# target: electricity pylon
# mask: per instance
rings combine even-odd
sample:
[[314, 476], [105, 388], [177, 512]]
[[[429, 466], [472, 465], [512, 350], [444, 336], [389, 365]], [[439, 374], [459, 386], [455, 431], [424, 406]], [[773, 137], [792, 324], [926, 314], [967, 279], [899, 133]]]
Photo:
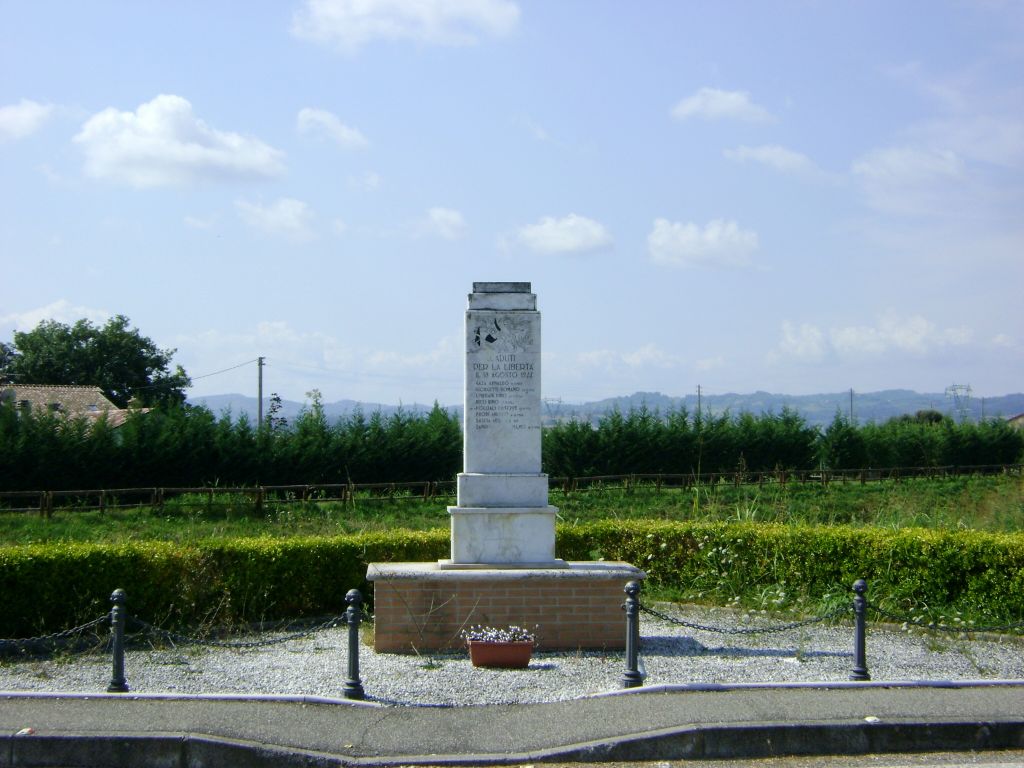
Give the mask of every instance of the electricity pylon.
[[952, 397], [954, 401], [954, 406], [958, 414], [960, 423], [966, 422], [969, 418], [970, 412], [970, 398], [972, 390], [970, 384], [953, 384], [945, 388], [945, 394], [947, 398]]

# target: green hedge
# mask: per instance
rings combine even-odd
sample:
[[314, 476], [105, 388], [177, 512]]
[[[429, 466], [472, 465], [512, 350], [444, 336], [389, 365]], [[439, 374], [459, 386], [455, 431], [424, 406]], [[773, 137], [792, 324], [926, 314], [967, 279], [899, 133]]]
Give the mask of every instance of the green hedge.
[[435, 560], [449, 555], [449, 537], [447, 531], [423, 532], [404, 531], [320, 538], [210, 540], [184, 545], [159, 542], [136, 542], [115, 545], [83, 543], [31, 545], [0, 548], [0, 593], [5, 597], [0, 617], [0, 637], [14, 638], [53, 633], [91, 620], [110, 609], [109, 594], [118, 586], [127, 590], [130, 613], [158, 626], [183, 628], [339, 613], [345, 608], [345, 592], [354, 587], [367, 593], [366, 563], [378, 561]]
[[652, 521], [636, 523], [605, 522], [560, 530], [559, 555], [568, 559], [600, 556], [610, 560], [626, 560], [647, 570], [648, 589], [708, 602], [764, 605], [766, 592], [779, 607], [799, 602], [826, 603], [849, 599], [852, 583], [859, 577], [869, 581], [869, 598], [888, 611], [954, 618], [959, 613], [980, 623], [1020, 622], [1024, 617], [1024, 534], [831, 526], [804, 526], [745, 523], [681, 523]]
[[[1024, 618], [1024, 534], [747, 524], [648, 522], [606, 522], [558, 528], [558, 554], [569, 560], [626, 560], [648, 571], [648, 591], [716, 603], [764, 604], [766, 594], [778, 608], [801, 602], [815, 605], [849, 599], [851, 582], [860, 577], [869, 579], [869, 596], [891, 611], [952, 617], [959, 613], [981, 623], [1019, 622]], [[448, 555], [448, 531], [416, 532], [396, 531], [326, 538], [215, 540], [186, 545], [164, 543], [27, 545], [0, 549], [0, 584], [5, 604], [0, 616], [0, 637], [15, 638], [55, 632], [88, 621], [109, 610], [109, 593], [118, 586], [127, 589], [131, 613], [163, 627], [185, 627], [341, 613], [345, 592], [354, 586], [367, 593], [366, 564], [376, 561], [433, 561]]]

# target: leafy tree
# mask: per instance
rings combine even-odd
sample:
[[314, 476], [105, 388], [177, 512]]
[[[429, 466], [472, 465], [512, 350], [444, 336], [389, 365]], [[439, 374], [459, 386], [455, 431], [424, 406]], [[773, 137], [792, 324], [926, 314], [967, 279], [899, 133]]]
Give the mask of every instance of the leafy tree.
[[180, 404], [185, 400], [184, 390], [192, 383], [180, 364], [170, 371], [171, 359], [176, 350], [160, 350], [153, 341], [131, 327], [127, 316], [117, 315], [100, 328], [83, 319], [70, 326], [53, 320], [42, 321], [33, 331], [14, 333], [14, 346], [17, 352], [7, 365], [16, 382], [23, 384], [58, 384], [98, 386], [111, 401], [123, 408], [134, 399], [143, 405]]
[[14, 347], [8, 343], [0, 342], [0, 385], [9, 383], [16, 354]]

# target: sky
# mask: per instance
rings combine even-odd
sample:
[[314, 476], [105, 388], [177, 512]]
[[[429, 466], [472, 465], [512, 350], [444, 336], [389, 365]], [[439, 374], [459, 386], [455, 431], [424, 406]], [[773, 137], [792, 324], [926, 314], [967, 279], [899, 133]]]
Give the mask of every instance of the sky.
[[985, 397], [1024, 391], [1024, 3], [977, 0], [711, 2], [576, 0], [313, 0], [285, 2], [0, 2], [0, 341], [46, 320], [103, 322], [121, 313], [194, 377], [190, 396], [257, 392], [257, 357], [265, 357], [264, 391], [302, 402], [315, 387], [325, 400], [458, 404], [462, 399], [464, 312], [473, 281], [531, 281], [542, 315], [543, 397], [577, 403], [644, 390], [672, 395], [766, 391], [787, 394], [904, 388], [938, 393], [955, 382]]

